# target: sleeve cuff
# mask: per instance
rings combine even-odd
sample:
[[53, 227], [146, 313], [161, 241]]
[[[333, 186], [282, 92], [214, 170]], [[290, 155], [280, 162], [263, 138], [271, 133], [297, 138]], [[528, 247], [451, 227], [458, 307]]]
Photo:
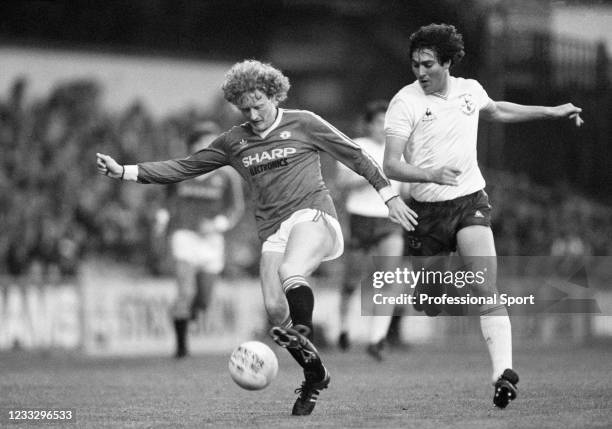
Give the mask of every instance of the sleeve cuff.
[[400, 138], [408, 140], [410, 138], [411, 132], [403, 130], [393, 129], [389, 128], [385, 128], [385, 136], [394, 137]]
[[398, 196], [397, 192], [395, 192], [391, 186], [387, 186], [385, 187], [380, 189], [378, 192], [384, 202], [386, 202], [390, 199], [396, 196]]
[[124, 166], [125, 170], [123, 180], [130, 181], [137, 181], [138, 175], [138, 165], [126, 165]]

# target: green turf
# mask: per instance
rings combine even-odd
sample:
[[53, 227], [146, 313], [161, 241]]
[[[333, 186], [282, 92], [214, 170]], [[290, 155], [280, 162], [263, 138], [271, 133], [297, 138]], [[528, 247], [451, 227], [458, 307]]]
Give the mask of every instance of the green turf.
[[[379, 428], [575, 428], [612, 427], [611, 348], [602, 346], [579, 348], [568, 346], [531, 349], [523, 347], [515, 352], [515, 365], [521, 376], [519, 398], [504, 411], [491, 408], [492, 388], [489, 383], [489, 364], [484, 343], [471, 346], [422, 347], [403, 352], [393, 351], [383, 363], [375, 363], [358, 348], [348, 355], [330, 349], [323, 354], [332, 375], [331, 387], [321, 393], [319, 403], [310, 417], [293, 417], [289, 415], [301, 377], [296, 367], [284, 351], [275, 347], [280, 360], [279, 375], [272, 385], [260, 392], [247, 392], [237, 387], [228, 376], [226, 355], [197, 356], [180, 361], [167, 358], [97, 359], [55, 354], [48, 356], [33, 353], [13, 352], [0, 354], [0, 408], [4, 414], [0, 420], [0, 428], [8, 426], [6, 409], [34, 408], [75, 409], [78, 424], [65, 427], [181, 427], [342, 428], [346, 427]], [[50, 427], [39, 423], [35, 427]]]

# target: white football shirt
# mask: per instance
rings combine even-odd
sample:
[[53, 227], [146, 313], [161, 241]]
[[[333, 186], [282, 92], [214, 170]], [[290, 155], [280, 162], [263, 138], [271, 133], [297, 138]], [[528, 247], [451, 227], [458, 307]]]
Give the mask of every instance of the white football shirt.
[[385, 135], [405, 138], [407, 143], [403, 156], [406, 161], [412, 165], [425, 169], [453, 166], [461, 170], [458, 186], [441, 185], [433, 183], [412, 183], [410, 189], [411, 196], [418, 201], [446, 201], [470, 194], [485, 187], [485, 182], [478, 165], [476, 148], [479, 111], [492, 102], [483, 88], [476, 80], [459, 78], [449, 76], [447, 96], [436, 94], [425, 94], [417, 81], [401, 89], [392, 99], [385, 118]]
[[[346, 201], [346, 209], [348, 213], [368, 217], [374, 217], [387, 218], [389, 214], [388, 208], [381, 198], [377, 191], [364, 179], [351, 170], [342, 163], [338, 163], [339, 169], [338, 174], [344, 178], [341, 181], [349, 180], [348, 175], [356, 182], [362, 182], [364, 186], [352, 189], [347, 196]], [[380, 144], [368, 137], [354, 138], [354, 142], [361, 147], [362, 151], [368, 154], [378, 165], [382, 165], [384, 156], [384, 144]], [[400, 183], [395, 181], [390, 181], [392, 189], [398, 194], [400, 193]]]

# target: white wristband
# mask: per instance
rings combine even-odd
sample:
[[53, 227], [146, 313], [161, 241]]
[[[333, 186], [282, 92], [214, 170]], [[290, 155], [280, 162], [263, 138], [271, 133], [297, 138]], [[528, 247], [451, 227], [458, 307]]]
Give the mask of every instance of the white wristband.
[[123, 180], [132, 181], [137, 181], [138, 175], [138, 165], [125, 165], [124, 168], [125, 168], [123, 176]]
[[399, 195], [392, 189], [392, 187], [391, 186], [387, 186], [385, 187], [380, 189], [378, 192], [384, 202], [386, 202], [392, 198]]

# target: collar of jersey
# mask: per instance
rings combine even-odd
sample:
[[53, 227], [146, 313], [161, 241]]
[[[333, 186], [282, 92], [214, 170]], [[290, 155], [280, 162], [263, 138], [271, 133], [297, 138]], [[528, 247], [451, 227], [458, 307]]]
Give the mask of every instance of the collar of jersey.
[[444, 100], [448, 100], [449, 97], [451, 92], [453, 79], [453, 76], [449, 76], [448, 81], [446, 94], [442, 94], [438, 92], [430, 94], [433, 96], [435, 96]]
[[260, 133], [251, 128], [253, 133], [257, 135], [262, 138], [266, 138], [275, 128], [277, 128], [280, 123], [282, 119], [283, 113], [283, 109], [279, 108], [277, 109], [278, 111], [277, 116], [275, 120], [271, 126], [267, 129]]

